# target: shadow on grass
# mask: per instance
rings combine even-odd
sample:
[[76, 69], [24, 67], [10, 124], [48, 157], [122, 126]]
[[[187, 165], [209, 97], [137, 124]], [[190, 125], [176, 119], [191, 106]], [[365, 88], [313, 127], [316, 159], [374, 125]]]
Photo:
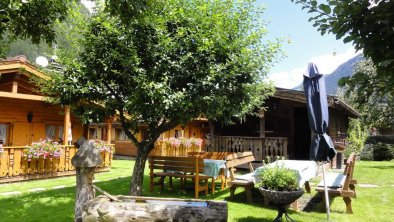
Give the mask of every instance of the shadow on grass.
[[368, 168], [380, 169], [385, 170], [390, 170], [394, 169], [394, 165], [390, 166], [369, 166]]
[[248, 216], [248, 217], [236, 220], [239, 222], [272, 222], [273, 220], [274, 219], [269, 219], [261, 217], [256, 217]]

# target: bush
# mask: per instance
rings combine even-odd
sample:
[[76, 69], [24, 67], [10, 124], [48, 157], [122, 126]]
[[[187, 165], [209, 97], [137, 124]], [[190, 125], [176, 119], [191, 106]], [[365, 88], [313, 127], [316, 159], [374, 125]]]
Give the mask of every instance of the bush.
[[373, 155], [373, 151], [374, 145], [372, 144], [365, 144], [364, 149], [363, 148], [360, 154], [360, 159], [363, 160], [367, 160], [371, 161], [374, 160]]
[[365, 143], [368, 144], [376, 144], [380, 142], [380, 143], [393, 144], [394, 144], [394, 136], [369, 136], [366, 141]]
[[298, 182], [298, 178], [296, 174], [293, 170], [286, 168], [282, 166], [276, 166], [274, 167], [268, 167], [261, 172], [261, 186], [265, 189], [280, 191], [293, 191], [298, 190], [299, 186]]
[[373, 159], [376, 161], [382, 161], [387, 160], [389, 161], [393, 159], [394, 157], [394, 146], [390, 144], [377, 143], [374, 147], [373, 150]]
[[361, 121], [357, 119], [351, 119], [349, 123], [348, 134], [348, 141], [349, 143], [347, 148], [346, 149], [344, 154], [346, 158], [348, 158], [351, 152], [355, 152], [358, 156], [364, 147], [365, 142], [367, 138], [367, 132], [366, 128], [362, 126]]

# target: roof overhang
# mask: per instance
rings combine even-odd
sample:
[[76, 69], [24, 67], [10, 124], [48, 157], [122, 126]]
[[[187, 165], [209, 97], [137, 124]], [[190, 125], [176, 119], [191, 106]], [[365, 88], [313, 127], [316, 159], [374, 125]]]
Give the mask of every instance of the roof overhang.
[[23, 57], [18, 57], [14, 58], [5, 60], [0, 60], [0, 74], [13, 73], [19, 73], [27, 76], [30, 77], [30, 75], [33, 75], [43, 79], [50, 79], [50, 77], [46, 75], [42, 72], [36, 67], [32, 65]]
[[[276, 87], [276, 89], [275, 93], [272, 97], [276, 98], [304, 103], [306, 104], [306, 100], [304, 92], [302, 91], [297, 90], [280, 88]], [[343, 101], [341, 100], [336, 96], [328, 95], [327, 100], [329, 107], [334, 109], [343, 110], [350, 117], [355, 118], [359, 118], [361, 115], [352, 107]]]

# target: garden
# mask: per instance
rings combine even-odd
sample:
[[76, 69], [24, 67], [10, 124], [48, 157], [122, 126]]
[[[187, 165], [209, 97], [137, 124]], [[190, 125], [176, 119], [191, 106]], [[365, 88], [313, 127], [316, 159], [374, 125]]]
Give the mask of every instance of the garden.
[[[6, 184], [0, 184], [0, 217], [3, 222], [14, 221], [72, 221], [74, 217], [75, 191], [75, 176], [61, 178]], [[394, 215], [392, 211], [394, 200], [394, 179], [391, 175], [394, 168], [394, 161], [357, 161], [354, 176], [359, 182], [356, 186], [357, 198], [353, 199], [353, 206], [354, 214], [346, 214], [344, 204], [341, 198], [334, 198], [331, 207], [331, 221], [389, 221]], [[221, 191], [216, 183], [216, 192], [207, 196], [202, 194], [201, 198], [217, 200], [227, 200], [228, 206], [228, 221], [272, 221], [276, 216], [277, 212], [275, 208], [271, 206], [267, 207], [263, 206], [262, 196], [257, 189], [253, 191], [254, 200], [252, 204], [247, 203], [243, 189], [236, 190], [234, 201], [229, 199], [229, 188]], [[127, 195], [129, 190], [131, 172], [134, 164], [134, 160], [113, 160], [111, 172], [95, 173], [94, 184], [112, 195]], [[301, 198], [301, 206], [299, 211], [289, 210], [290, 216], [297, 221], [322, 221], [326, 219], [325, 211], [323, 210], [321, 198], [317, 197], [314, 187], [319, 181], [311, 181], [312, 194], [305, 193]], [[149, 191], [149, 171], [145, 168], [143, 192], [144, 196], [162, 197], [193, 198], [193, 192], [187, 189], [183, 190], [175, 189], [169, 191], [167, 183], [163, 192], [158, 189], [151, 193]], [[179, 185], [175, 183], [175, 188]]]

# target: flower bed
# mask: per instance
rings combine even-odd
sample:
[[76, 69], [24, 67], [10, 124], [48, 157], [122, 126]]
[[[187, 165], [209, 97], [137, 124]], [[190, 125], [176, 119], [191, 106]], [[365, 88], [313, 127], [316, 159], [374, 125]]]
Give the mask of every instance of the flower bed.
[[172, 138], [160, 140], [156, 143], [155, 148], [151, 154], [154, 155], [175, 156], [186, 156], [188, 152], [200, 152], [202, 147], [203, 141], [203, 139], [190, 137], [192, 138], [180, 138], [170, 137]]
[[50, 158], [60, 158], [64, 148], [63, 148], [56, 142], [48, 140], [40, 140], [39, 142], [35, 142], [30, 145], [31, 146], [26, 146], [27, 150], [26, 148], [23, 153], [23, 158], [28, 160], [29, 162], [33, 159], [39, 159], [41, 156], [43, 159]]

